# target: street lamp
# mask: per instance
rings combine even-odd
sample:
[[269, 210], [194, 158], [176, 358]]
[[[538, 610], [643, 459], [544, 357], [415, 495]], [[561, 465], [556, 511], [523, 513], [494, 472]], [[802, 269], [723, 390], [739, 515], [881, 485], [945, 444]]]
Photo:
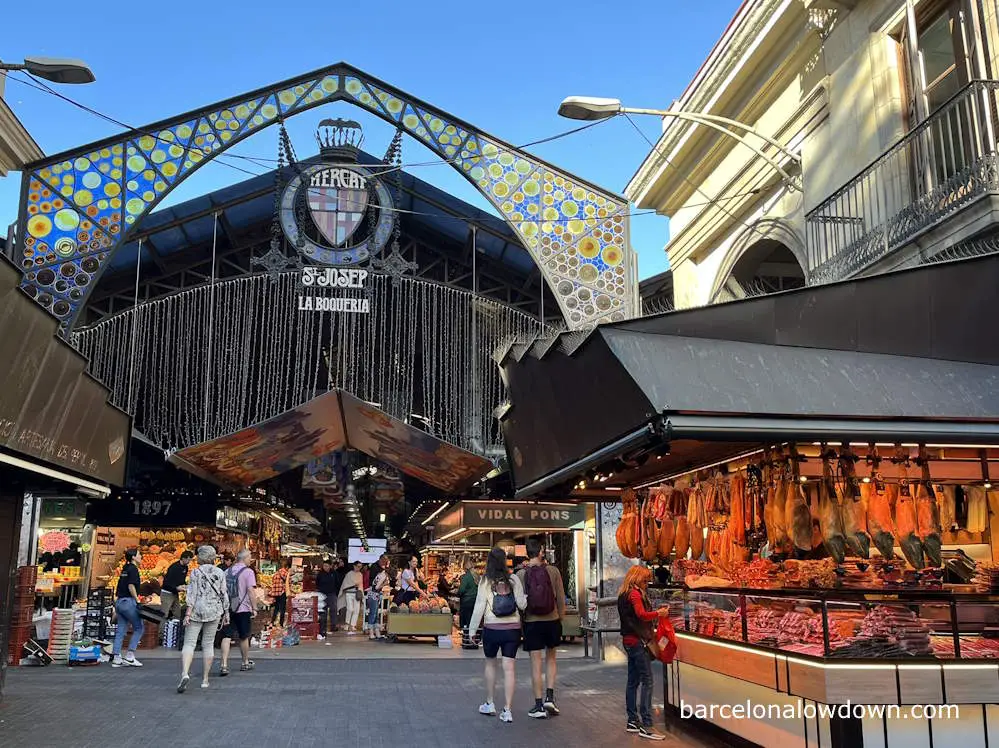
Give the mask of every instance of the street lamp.
[[0, 71], [12, 71], [23, 70], [38, 77], [60, 84], [85, 84], [97, 80], [88, 66], [82, 61], [69, 59], [40, 57], [26, 57], [23, 63], [8, 63], [0, 62]]
[[700, 124], [731, 137], [749, 148], [778, 172], [789, 189], [801, 191], [801, 185], [798, 179], [790, 175], [778, 161], [737, 131], [756, 136], [777, 150], [781, 154], [800, 167], [800, 158], [775, 139], [742, 122], [717, 115], [702, 114], [679, 111], [624, 107], [618, 99], [594, 97], [571, 96], [564, 99], [558, 109], [559, 115], [573, 120], [592, 121], [605, 119], [621, 114], [632, 114], [651, 115], [665, 118], [670, 117]]

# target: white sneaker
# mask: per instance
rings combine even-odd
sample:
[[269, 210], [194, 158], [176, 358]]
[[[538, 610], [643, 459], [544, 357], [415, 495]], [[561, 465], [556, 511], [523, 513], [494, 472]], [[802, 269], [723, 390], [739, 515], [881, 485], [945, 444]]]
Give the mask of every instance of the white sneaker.
[[111, 667], [115, 668], [119, 668], [123, 666], [124, 662], [120, 655], [115, 655], [111, 663]]
[[513, 716], [511, 710], [508, 708], [504, 708], [499, 717], [501, 722], [509, 723], [513, 723]]
[[128, 666], [137, 667], [141, 667], [144, 665], [133, 656], [127, 656], [123, 659], [123, 663]]
[[320, 634], [317, 635], [317, 640], [321, 641], [325, 640], [326, 637], [324, 635]]
[[486, 716], [495, 716], [497, 712], [495, 706], [493, 702], [486, 702], [479, 706], [479, 713]]

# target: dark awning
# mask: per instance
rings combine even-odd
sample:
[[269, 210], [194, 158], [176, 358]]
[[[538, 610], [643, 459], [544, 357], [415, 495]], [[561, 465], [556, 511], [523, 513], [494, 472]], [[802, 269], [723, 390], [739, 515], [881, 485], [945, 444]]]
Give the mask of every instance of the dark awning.
[[0, 383], [0, 447], [80, 475], [117, 485], [124, 484], [127, 449], [131, 432], [131, 417], [109, 403], [109, 390], [87, 372], [87, 359], [56, 335], [58, 322], [18, 287], [20, 273], [0, 255]]
[[[602, 462], [661, 439], [729, 441], [733, 455], [755, 444], [796, 438], [874, 440], [920, 439], [964, 443], [999, 440], [999, 339], [981, 315], [989, 308], [999, 276], [999, 256], [910, 271], [599, 327], [575, 348], [569, 333], [559, 345], [513, 346], [501, 363], [512, 404], [502, 422], [519, 497], [569, 479]], [[675, 455], [664, 459], [680, 468], [689, 466], [689, 449], [681, 462]], [[923, 337], [917, 336], [912, 316], [922, 325]], [[653, 436], [652, 425], [657, 424], [663, 433]]]
[[450, 492], [459, 492], [492, 470], [492, 463], [484, 458], [445, 442], [398, 419], [344, 391], [333, 390], [263, 422], [226, 436], [186, 448], [170, 456], [169, 461], [201, 477], [227, 487], [248, 487], [304, 465], [310, 461], [343, 448], [356, 449], [428, 484]]

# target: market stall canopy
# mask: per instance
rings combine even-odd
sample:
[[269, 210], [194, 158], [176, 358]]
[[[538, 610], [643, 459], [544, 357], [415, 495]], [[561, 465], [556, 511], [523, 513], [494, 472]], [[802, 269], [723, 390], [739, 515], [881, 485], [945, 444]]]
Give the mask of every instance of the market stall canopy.
[[[501, 361], [511, 406], [501, 418], [518, 497], [542, 491], [604, 462], [657, 441], [672, 445], [658, 455], [660, 472], [696, 467], [696, 451], [720, 461], [763, 442], [793, 438], [824, 440], [892, 441], [914, 436], [952, 443], [979, 443], [999, 440], [999, 331], [981, 317], [992, 304], [999, 279], [999, 255], [791, 292], [599, 327], [577, 346], [571, 337], [511, 347]], [[691, 445], [714, 441], [704, 451]]]
[[87, 359], [56, 335], [59, 323], [19, 288], [20, 272], [0, 254], [0, 383], [0, 455], [7, 453], [7, 460], [16, 459], [15, 453], [76, 474], [120, 486], [125, 480], [126, 457], [132, 426], [130, 415], [109, 403], [109, 390], [87, 371]]
[[234, 433], [184, 449], [170, 456], [170, 461], [201, 477], [227, 487], [248, 487], [304, 465], [315, 459], [344, 448], [355, 449], [399, 469], [404, 473], [445, 491], [459, 492], [484, 476], [494, 467], [489, 460], [447, 443], [388, 414], [376, 407], [342, 390], [333, 390], [275, 417]]

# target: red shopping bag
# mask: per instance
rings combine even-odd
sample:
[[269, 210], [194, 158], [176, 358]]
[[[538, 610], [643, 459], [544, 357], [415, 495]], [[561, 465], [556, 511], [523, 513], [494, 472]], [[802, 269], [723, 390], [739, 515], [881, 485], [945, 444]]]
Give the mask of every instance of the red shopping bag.
[[674, 628], [668, 618], [662, 617], [659, 621], [653, 639], [647, 645], [650, 653], [652, 657], [666, 664], [672, 662], [675, 657], [677, 651], [677, 647]]

